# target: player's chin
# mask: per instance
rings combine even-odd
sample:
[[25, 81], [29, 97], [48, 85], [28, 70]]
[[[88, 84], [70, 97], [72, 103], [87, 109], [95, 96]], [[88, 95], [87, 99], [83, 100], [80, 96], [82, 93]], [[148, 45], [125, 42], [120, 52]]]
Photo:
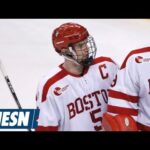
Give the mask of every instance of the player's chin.
[[84, 60], [88, 59], [88, 56], [84, 56], [82, 60], [84, 61]]

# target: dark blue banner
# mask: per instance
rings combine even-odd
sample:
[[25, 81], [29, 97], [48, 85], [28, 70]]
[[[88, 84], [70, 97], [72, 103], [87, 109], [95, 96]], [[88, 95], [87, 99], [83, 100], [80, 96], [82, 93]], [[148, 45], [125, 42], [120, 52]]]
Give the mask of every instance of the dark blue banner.
[[37, 127], [38, 123], [37, 124], [37, 119], [39, 115], [39, 109], [0, 109], [0, 129], [33, 129]]

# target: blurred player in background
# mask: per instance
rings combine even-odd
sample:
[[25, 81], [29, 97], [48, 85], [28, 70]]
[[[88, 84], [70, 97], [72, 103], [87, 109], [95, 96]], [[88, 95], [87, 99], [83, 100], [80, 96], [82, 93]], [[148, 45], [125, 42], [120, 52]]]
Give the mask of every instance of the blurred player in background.
[[126, 58], [123, 63], [120, 70], [118, 72], [117, 77], [117, 81], [115, 86], [109, 90], [108, 111], [108, 113], [105, 113], [103, 119], [103, 125], [105, 129], [105, 130], [110, 131], [138, 131], [136, 130], [150, 131], [150, 47], [146, 47], [144, 48], [143, 48], [131, 51]]
[[59, 55], [64, 57], [64, 63], [53, 69], [40, 81], [37, 92], [36, 96], [37, 100], [37, 106], [40, 110], [40, 114], [38, 120], [38, 126], [35, 131], [98, 131], [102, 130], [101, 121], [102, 123], [102, 116], [106, 109], [108, 99], [107, 90], [110, 86], [117, 72], [118, 67], [111, 58], [105, 57], [100, 57], [95, 59], [97, 49], [93, 37], [89, 33], [86, 28], [81, 25], [74, 23], [65, 23], [55, 29], [52, 35], [52, 40], [55, 50]]

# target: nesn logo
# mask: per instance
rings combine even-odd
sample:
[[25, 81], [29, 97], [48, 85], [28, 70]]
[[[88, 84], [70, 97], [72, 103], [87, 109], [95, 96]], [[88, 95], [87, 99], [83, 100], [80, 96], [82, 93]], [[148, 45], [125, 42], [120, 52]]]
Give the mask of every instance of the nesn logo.
[[37, 118], [39, 114], [39, 110], [37, 109], [0, 109], [0, 128], [11, 129], [17, 128], [22, 129], [27, 129], [27, 128], [29, 129], [37, 127]]

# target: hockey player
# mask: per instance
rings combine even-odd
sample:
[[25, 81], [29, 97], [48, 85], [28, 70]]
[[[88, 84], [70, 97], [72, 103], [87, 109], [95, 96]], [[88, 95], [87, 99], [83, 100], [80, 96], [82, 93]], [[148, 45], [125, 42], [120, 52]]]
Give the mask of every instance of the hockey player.
[[93, 37], [89, 35], [89, 33], [86, 28], [78, 24], [72, 23], [65, 23], [54, 30], [52, 36], [52, 40], [55, 50], [59, 55], [63, 56], [65, 61], [60, 65], [52, 70], [43, 78], [39, 84], [37, 92], [37, 106], [40, 110], [38, 121], [38, 126], [35, 131], [98, 131], [102, 130], [101, 123], [103, 114], [106, 110], [107, 102], [108, 99], [107, 90], [110, 86], [116, 74], [118, 67], [111, 58], [101, 57], [94, 59], [97, 51], [95, 43]]
[[150, 47], [146, 47], [144, 48], [143, 48], [131, 51], [126, 58], [123, 63], [120, 70], [118, 72], [116, 85], [109, 90], [108, 111], [108, 112], [104, 114], [103, 121], [103, 127], [108, 131], [138, 131], [136, 130], [150, 131]]

